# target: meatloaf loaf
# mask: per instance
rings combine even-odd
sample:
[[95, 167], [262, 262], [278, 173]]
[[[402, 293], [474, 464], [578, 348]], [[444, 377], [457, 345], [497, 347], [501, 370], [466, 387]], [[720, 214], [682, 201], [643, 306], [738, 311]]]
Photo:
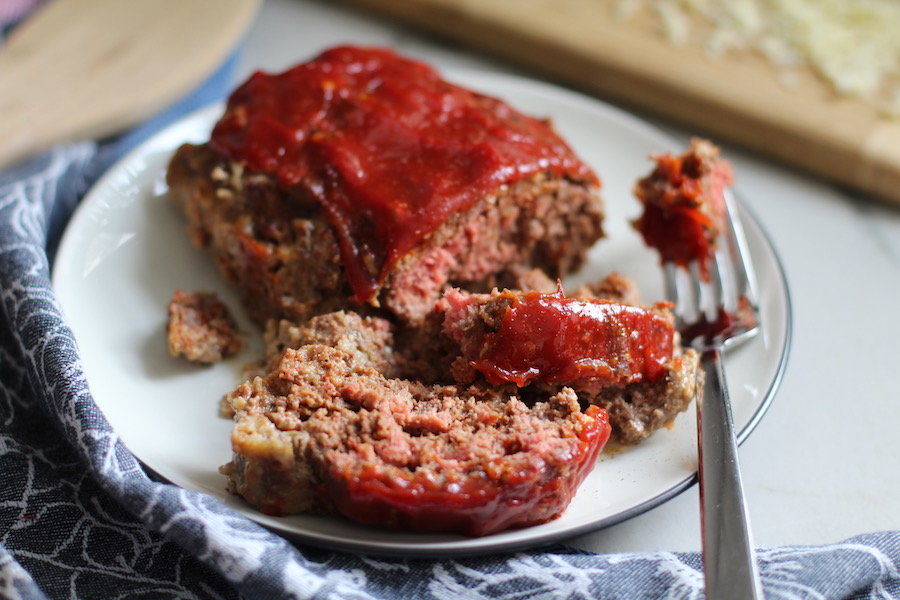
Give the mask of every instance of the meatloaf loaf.
[[208, 143], [182, 146], [172, 158], [167, 175], [171, 196], [186, 215], [195, 244], [210, 251], [225, 276], [242, 290], [249, 314], [260, 323], [275, 317], [297, 321], [338, 309], [374, 312], [374, 307], [407, 323], [422, 319], [446, 287], [454, 285], [481, 292], [510, 284], [512, 268], [538, 267], [554, 279], [580, 267], [587, 251], [602, 235], [603, 208], [597, 175], [572, 152], [546, 121], [523, 115], [503, 102], [445, 82], [432, 68], [381, 49], [338, 47], [279, 75], [257, 73], [234, 92]]
[[[378, 326], [350, 313], [320, 318], [319, 342], [334, 334], [344, 341], [332, 344], [314, 343], [286, 349], [268, 374], [239, 386], [228, 398], [236, 414], [232, 436], [233, 460], [222, 468], [230, 489], [267, 514], [280, 515], [298, 513], [339, 514], [361, 523], [410, 531], [451, 531], [476, 536], [547, 521], [563, 512], [611, 433], [604, 410], [593, 406], [583, 413], [574, 393], [569, 388], [530, 405], [497, 389], [428, 384], [386, 377], [372, 364], [372, 349], [382, 347], [383, 335]], [[356, 333], [348, 335], [333, 326], [337, 323], [354, 326]]]

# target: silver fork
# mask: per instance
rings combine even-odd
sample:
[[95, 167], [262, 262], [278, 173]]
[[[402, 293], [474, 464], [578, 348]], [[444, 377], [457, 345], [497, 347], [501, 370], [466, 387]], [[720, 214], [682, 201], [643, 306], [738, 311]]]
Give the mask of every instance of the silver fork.
[[710, 280], [705, 282], [695, 261], [686, 269], [677, 267], [671, 262], [664, 264], [666, 295], [675, 303], [676, 323], [684, 342], [698, 351], [705, 376], [702, 401], [697, 403], [701, 523], [707, 600], [757, 599], [764, 597], [751, 533], [737, 453], [737, 445], [731, 408], [721, 356], [723, 351], [751, 338], [759, 331], [760, 317], [757, 302], [754, 277], [747, 246], [734, 198], [730, 191], [726, 191], [727, 222], [710, 265]]

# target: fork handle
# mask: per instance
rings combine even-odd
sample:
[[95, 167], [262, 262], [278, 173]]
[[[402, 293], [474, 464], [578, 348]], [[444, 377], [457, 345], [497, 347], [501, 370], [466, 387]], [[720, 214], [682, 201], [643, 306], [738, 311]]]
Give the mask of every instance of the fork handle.
[[713, 349], [705, 351], [702, 362], [705, 378], [702, 401], [697, 403], [700, 495], [704, 564], [707, 600], [764, 599], [755, 551], [749, 526], [748, 512], [745, 503], [732, 415], [720, 350]]

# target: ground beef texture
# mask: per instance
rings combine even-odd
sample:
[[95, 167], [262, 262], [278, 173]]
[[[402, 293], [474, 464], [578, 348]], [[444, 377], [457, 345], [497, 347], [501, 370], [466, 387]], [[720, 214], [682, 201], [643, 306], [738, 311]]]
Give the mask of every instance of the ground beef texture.
[[297, 513], [339, 514], [360, 523], [408, 531], [449, 531], [471, 536], [487, 535], [504, 529], [541, 523], [557, 517], [567, 506], [611, 433], [605, 411], [594, 406], [583, 412], [573, 391], [569, 388], [532, 405], [489, 389], [431, 386], [407, 380], [388, 379], [358, 355], [317, 343], [285, 351], [278, 365], [266, 376], [243, 384], [229, 396], [236, 422], [232, 437], [234, 459], [223, 468], [231, 489], [266, 514], [281, 515]]
[[169, 354], [176, 357], [182, 357], [192, 362], [203, 364], [213, 364], [239, 352], [242, 346], [242, 341], [235, 322], [228, 308], [213, 292], [188, 292], [176, 289], [168, 306], [168, 319], [166, 327]]

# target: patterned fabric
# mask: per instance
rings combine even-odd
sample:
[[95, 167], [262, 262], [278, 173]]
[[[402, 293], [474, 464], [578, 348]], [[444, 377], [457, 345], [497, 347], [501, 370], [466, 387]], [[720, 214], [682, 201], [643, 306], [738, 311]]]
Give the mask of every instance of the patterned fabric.
[[[380, 559], [294, 546], [208, 497], [151, 479], [120, 441], [93, 402], [80, 363], [77, 346], [49, 282], [52, 257], [65, 223], [87, 188], [114, 159], [165, 124], [224, 93], [230, 82], [230, 62], [197, 92], [159, 118], [116, 140], [63, 146], [0, 175], [0, 599], [89, 598], [203, 599], [212, 598], [334, 598], [338, 599], [453, 598], [477, 600], [703, 598], [700, 555], [663, 553], [596, 555], [560, 546], [521, 553], [459, 559]], [[900, 532], [884, 532], [824, 547], [768, 549], [761, 552], [761, 566], [768, 598], [900, 599]]]

